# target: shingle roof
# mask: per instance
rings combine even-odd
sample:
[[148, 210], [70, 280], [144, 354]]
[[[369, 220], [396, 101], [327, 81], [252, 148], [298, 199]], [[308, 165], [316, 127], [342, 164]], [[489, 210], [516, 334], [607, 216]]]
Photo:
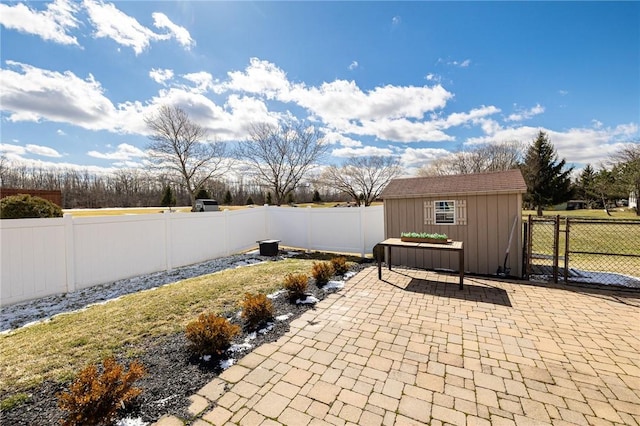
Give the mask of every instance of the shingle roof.
[[527, 187], [521, 172], [518, 168], [508, 171], [472, 174], [393, 179], [382, 192], [381, 198], [411, 198], [438, 195], [464, 195], [469, 194], [522, 193], [526, 192]]

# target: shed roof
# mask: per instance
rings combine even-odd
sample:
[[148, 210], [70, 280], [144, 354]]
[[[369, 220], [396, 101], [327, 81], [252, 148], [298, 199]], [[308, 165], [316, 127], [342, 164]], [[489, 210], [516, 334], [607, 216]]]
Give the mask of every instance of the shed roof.
[[506, 171], [471, 174], [422, 177], [393, 179], [382, 192], [381, 198], [385, 199], [398, 198], [413, 198], [440, 195], [458, 196], [472, 194], [521, 193], [527, 192], [527, 187], [521, 172], [518, 168]]

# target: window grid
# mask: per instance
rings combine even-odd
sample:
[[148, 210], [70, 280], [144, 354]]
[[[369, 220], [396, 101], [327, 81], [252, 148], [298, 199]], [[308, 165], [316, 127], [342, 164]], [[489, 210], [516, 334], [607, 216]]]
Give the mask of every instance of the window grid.
[[435, 219], [435, 224], [455, 224], [455, 201], [451, 200], [445, 201], [434, 201]]

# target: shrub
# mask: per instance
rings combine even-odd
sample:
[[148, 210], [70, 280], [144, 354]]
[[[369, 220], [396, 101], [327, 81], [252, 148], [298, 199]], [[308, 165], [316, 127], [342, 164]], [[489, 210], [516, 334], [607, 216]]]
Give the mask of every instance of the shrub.
[[186, 336], [190, 343], [190, 349], [198, 355], [222, 355], [230, 345], [231, 341], [240, 331], [240, 327], [232, 324], [225, 318], [212, 314], [208, 314], [202, 313], [198, 319], [188, 324], [186, 328]]
[[333, 275], [335, 271], [334, 270], [331, 262], [324, 261], [322, 262], [314, 262], [312, 266], [312, 274], [318, 286], [326, 284]]
[[39, 197], [22, 194], [5, 197], [0, 200], [0, 218], [5, 219], [36, 218], [43, 218], [62, 217], [63, 215], [61, 208], [55, 204], [49, 201]]
[[341, 257], [335, 257], [330, 260], [332, 266], [336, 275], [344, 275], [348, 270], [348, 268], [345, 257], [339, 256]]
[[250, 328], [254, 328], [261, 324], [270, 320], [273, 318], [274, 310], [272, 302], [263, 294], [259, 294], [255, 295], [250, 293], [246, 293], [241, 304], [242, 308], [242, 317], [247, 323]]
[[285, 288], [288, 293], [290, 299], [298, 298], [304, 296], [308, 286], [308, 279], [307, 275], [303, 274], [289, 274], [285, 277], [284, 284]]
[[111, 424], [118, 409], [138, 396], [143, 390], [133, 387], [133, 383], [145, 374], [144, 366], [136, 361], [132, 362], [127, 371], [112, 357], [104, 360], [101, 373], [96, 365], [89, 366], [82, 370], [76, 379], [71, 385], [69, 391], [57, 394], [59, 408], [67, 412], [66, 419], [61, 419], [61, 424], [68, 426], [83, 425], [96, 425]]

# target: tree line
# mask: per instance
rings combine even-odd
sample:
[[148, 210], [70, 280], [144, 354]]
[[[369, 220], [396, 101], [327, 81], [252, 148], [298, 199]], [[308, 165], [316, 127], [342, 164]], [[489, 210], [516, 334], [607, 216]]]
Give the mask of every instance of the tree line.
[[[207, 131], [178, 106], [163, 106], [145, 120], [150, 134], [147, 149], [151, 166], [148, 170], [121, 169], [110, 175], [71, 170], [57, 170], [9, 165], [5, 157], [0, 157], [0, 186], [11, 188], [62, 190], [64, 208], [127, 207], [186, 205], [194, 206], [197, 198], [215, 198], [223, 204], [277, 204], [318, 201], [352, 201], [357, 205], [369, 206], [377, 198], [390, 180], [404, 174], [397, 157], [373, 156], [348, 158], [342, 165], [328, 165], [319, 170], [317, 166], [328, 152], [329, 147], [318, 130], [304, 122], [272, 124], [255, 122], [249, 125], [247, 139], [239, 142], [232, 151], [226, 143], [209, 140]], [[589, 163], [575, 181], [570, 178], [574, 168], [568, 167], [565, 159], [559, 159], [556, 150], [545, 132], [540, 131], [530, 145], [515, 141], [481, 145], [435, 160], [418, 171], [418, 176], [491, 172], [520, 168], [528, 188], [524, 198], [525, 206], [536, 210], [540, 215], [545, 207], [561, 203], [575, 197], [586, 200], [590, 206], [607, 208], [614, 200], [628, 198], [630, 191], [640, 195], [640, 143], [624, 144], [597, 172]], [[233, 178], [232, 169], [240, 178]]]

